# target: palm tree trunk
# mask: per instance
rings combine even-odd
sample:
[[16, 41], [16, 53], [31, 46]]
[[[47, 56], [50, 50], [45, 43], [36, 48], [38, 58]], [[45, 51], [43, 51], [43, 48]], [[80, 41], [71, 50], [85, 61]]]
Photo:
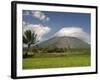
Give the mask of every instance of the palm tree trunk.
[[26, 55], [28, 55], [29, 49], [31, 44], [28, 44], [27, 52]]
[[28, 44], [28, 49], [29, 49], [31, 44]]

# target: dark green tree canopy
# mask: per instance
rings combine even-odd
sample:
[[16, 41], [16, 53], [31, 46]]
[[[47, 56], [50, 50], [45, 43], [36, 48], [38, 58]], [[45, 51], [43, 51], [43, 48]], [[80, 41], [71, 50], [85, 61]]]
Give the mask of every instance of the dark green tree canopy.
[[23, 43], [28, 45], [29, 47], [31, 44], [35, 44], [35, 43], [37, 39], [37, 33], [36, 35], [33, 31], [32, 33], [31, 30], [27, 30], [24, 32], [23, 39]]

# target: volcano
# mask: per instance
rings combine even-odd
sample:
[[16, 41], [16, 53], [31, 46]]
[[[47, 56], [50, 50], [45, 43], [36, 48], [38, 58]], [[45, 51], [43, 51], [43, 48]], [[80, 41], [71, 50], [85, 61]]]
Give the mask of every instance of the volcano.
[[48, 40], [42, 42], [36, 45], [39, 47], [42, 48], [89, 48], [90, 46], [91, 45], [82, 40], [75, 37], [68, 37], [64, 36], [62, 37], [54, 37]]

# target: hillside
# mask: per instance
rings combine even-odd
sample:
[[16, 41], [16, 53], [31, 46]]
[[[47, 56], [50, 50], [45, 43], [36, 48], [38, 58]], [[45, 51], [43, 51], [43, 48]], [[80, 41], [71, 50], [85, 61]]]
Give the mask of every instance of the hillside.
[[42, 42], [36, 45], [39, 47], [42, 48], [88, 48], [91, 46], [89, 44], [77, 38], [73, 37], [67, 37], [63, 36], [65, 37], [54, 37], [48, 40]]

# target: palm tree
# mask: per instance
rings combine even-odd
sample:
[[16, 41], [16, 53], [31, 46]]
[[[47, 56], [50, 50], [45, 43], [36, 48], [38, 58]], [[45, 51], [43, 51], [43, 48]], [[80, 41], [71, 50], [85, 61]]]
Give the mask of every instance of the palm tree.
[[28, 47], [28, 51], [29, 49], [31, 45], [31, 44], [35, 44], [36, 42], [37, 36], [38, 35], [33, 32], [32, 34], [31, 30], [26, 30], [24, 33], [23, 38], [23, 42], [25, 45], [26, 43]]

